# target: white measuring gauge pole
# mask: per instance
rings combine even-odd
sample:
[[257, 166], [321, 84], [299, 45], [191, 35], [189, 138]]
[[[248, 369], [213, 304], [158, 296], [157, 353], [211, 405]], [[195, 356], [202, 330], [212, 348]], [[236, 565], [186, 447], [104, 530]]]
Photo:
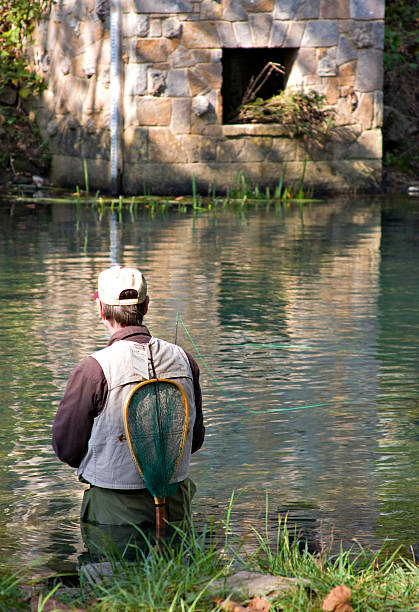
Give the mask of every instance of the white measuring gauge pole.
[[120, 72], [121, 60], [121, 4], [122, 0], [110, 0], [110, 32], [111, 54], [110, 85], [110, 132], [111, 150], [110, 154], [111, 170], [111, 187], [112, 195], [118, 195], [120, 190], [122, 173], [122, 161], [120, 137], [121, 129], [121, 76]]

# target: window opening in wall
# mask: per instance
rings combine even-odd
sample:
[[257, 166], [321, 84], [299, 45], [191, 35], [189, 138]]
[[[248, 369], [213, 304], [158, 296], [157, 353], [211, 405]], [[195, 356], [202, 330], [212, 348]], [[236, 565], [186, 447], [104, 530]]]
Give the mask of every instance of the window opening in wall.
[[283, 66], [283, 73], [273, 69], [269, 76], [257, 93], [257, 98], [268, 99], [284, 90], [297, 52], [296, 48], [280, 49], [267, 48], [251, 49], [223, 49], [222, 58], [223, 81], [221, 90], [223, 106], [223, 124], [234, 122], [234, 118], [252, 79], [256, 79], [269, 62]]

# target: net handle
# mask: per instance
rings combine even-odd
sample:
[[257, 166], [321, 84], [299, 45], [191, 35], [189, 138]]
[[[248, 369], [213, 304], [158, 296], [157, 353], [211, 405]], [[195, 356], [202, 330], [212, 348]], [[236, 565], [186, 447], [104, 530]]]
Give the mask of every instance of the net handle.
[[154, 497], [155, 511], [156, 535], [156, 541], [158, 542], [164, 534], [166, 529], [166, 498], [158, 498]]

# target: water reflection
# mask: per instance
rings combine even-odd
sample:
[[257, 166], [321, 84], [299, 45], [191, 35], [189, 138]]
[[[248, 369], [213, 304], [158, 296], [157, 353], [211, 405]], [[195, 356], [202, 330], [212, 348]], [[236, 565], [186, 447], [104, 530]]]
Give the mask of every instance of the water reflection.
[[[194, 509], [198, 525], [212, 515], [222, 520], [233, 488], [237, 492], [232, 526], [242, 531], [265, 521], [265, 490], [269, 495], [268, 520], [275, 526], [278, 510], [309, 530], [319, 543], [342, 539], [347, 546], [354, 538], [375, 546], [386, 537], [400, 543], [417, 541], [418, 455], [419, 422], [417, 413], [419, 324], [415, 309], [418, 293], [416, 274], [418, 211], [411, 203], [350, 201], [307, 205], [301, 214], [297, 208], [213, 212], [196, 217], [167, 212], [151, 218], [147, 213], [97, 216], [91, 209], [62, 204], [1, 204], [0, 267], [0, 391], [1, 403], [0, 544], [4, 558], [17, 559], [45, 554], [51, 563], [75, 561], [83, 548], [77, 518], [83, 491], [72, 470], [56, 461], [50, 446], [51, 423], [70, 371], [78, 361], [107, 342], [92, 299], [98, 273], [111, 263], [141, 266], [147, 278], [152, 299], [147, 323], [154, 334], [173, 341], [176, 334], [176, 312], [180, 312], [187, 328], [223, 390], [201, 362], [207, 433], [205, 447], [193, 458], [192, 475], [199, 485]], [[183, 327], [177, 328], [178, 340], [189, 351], [195, 351]], [[262, 412], [274, 408], [290, 409], [320, 404], [313, 408], [274, 413]]]

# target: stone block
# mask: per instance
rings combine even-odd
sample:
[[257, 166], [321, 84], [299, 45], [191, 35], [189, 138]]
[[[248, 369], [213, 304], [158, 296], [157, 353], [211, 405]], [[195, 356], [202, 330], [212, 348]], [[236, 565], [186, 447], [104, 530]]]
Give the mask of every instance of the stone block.
[[166, 61], [168, 57], [168, 48], [165, 40], [155, 39], [139, 39], [135, 45], [135, 58], [138, 63], [157, 63]]
[[296, 158], [296, 153], [297, 141], [294, 139], [280, 137], [278, 138], [272, 138], [272, 144], [271, 149], [267, 156], [267, 161], [272, 162], [281, 162], [294, 161]]
[[174, 70], [169, 70], [167, 78], [167, 95], [171, 97], [186, 97], [190, 95], [188, 80], [187, 71], [186, 69], [178, 69]]
[[231, 140], [226, 140], [217, 145], [217, 161], [232, 162], [230, 161], [247, 162], [260, 162], [264, 160], [271, 150], [272, 144], [272, 137], [262, 137], [254, 136], [250, 137], [242, 136], [244, 137]]
[[136, 14], [131, 12], [123, 15], [123, 36], [128, 38], [135, 37], [147, 37], [149, 32], [150, 24], [150, 18], [146, 15], [142, 15]]
[[56, 93], [56, 110], [59, 112], [69, 112], [75, 116], [80, 116], [82, 113], [88, 97], [89, 89], [89, 81], [85, 79], [81, 79], [70, 75], [62, 80]]
[[318, 76], [325, 77], [336, 76], [336, 62], [333, 58], [326, 54], [318, 63], [318, 68], [317, 72]]
[[374, 129], [372, 130], [367, 130], [361, 133], [357, 140], [347, 151], [347, 159], [382, 159], [382, 135], [380, 129]]
[[245, 10], [251, 13], [269, 12], [270, 13], [273, 9], [275, 5], [275, 0], [242, 0], [242, 3]]
[[353, 42], [356, 48], [361, 49], [372, 47], [374, 43], [373, 27], [373, 23], [368, 22], [366, 23], [362, 23], [356, 27], [353, 28], [351, 36]]
[[296, 148], [295, 161], [301, 161], [307, 160], [314, 161], [321, 161], [332, 160], [338, 158], [336, 150], [331, 140], [325, 138], [323, 141], [317, 139], [316, 141], [310, 140], [305, 141], [301, 139], [296, 140]]
[[190, 93], [191, 96], [194, 96], [206, 93], [209, 88], [207, 83], [205, 79], [197, 69], [193, 68], [188, 70], [187, 74]]
[[358, 62], [356, 61], [351, 61], [338, 66], [338, 70], [339, 86], [342, 87], [350, 86], [353, 87], [355, 86], [356, 74]]
[[295, 60], [294, 65], [297, 64], [300, 75], [316, 74], [317, 68], [317, 61], [316, 52], [311, 49], [304, 48], [300, 48], [298, 52]]
[[355, 86], [358, 91], [363, 92], [382, 90], [383, 84], [383, 69], [382, 52], [378, 50], [370, 49], [360, 50], [357, 64], [357, 68]]
[[130, 126], [138, 126], [137, 111], [137, 98], [133, 96], [124, 96], [122, 101], [123, 109], [124, 125], [127, 129]]
[[220, 46], [227, 48], [235, 48], [241, 45], [237, 41], [231, 22], [227, 21], [221, 21], [216, 24], [219, 39], [220, 43]]
[[359, 95], [358, 104], [353, 114], [354, 118], [363, 130], [367, 130], [371, 129], [373, 120], [374, 93], [361, 93]]
[[171, 101], [167, 98], [142, 97], [137, 99], [136, 110], [138, 125], [148, 126], [167, 126], [170, 124], [171, 116]]
[[182, 45], [189, 49], [202, 49], [219, 48], [220, 45], [215, 22], [210, 21], [202, 21], [198, 22], [184, 22], [181, 40]]
[[249, 20], [252, 36], [254, 43], [254, 47], [267, 47], [269, 43], [272, 25], [272, 19], [270, 15], [262, 13], [260, 14], [252, 14], [249, 16]]
[[247, 19], [247, 12], [244, 8], [242, 4], [241, 0], [225, 0], [225, 7], [223, 11], [222, 18], [227, 21], [242, 21]]
[[205, 136], [195, 135], [182, 138], [183, 149], [184, 149], [186, 156], [186, 161], [190, 163], [194, 163], [214, 161], [216, 160], [216, 140]]
[[143, 160], [148, 159], [148, 131], [138, 127], [130, 127], [124, 131], [123, 142], [124, 161], [131, 163], [135, 163]]
[[147, 91], [148, 95], [155, 96], [159, 96], [166, 92], [167, 71], [163, 71], [155, 69], [148, 69], [147, 74]]
[[[150, 27], [149, 36], [153, 38], [158, 38], [162, 36], [162, 20], [160, 19], [151, 19], [150, 22]], [[169, 38], [174, 38], [172, 37], [166, 37]]]
[[222, 126], [222, 136], [225, 137], [259, 136], [270, 136], [278, 138], [287, 136], [287, 130], [283, 126], [276, 124], [231, 124]]
[[339, 95], [339, 90], [336, 78], [327, 78], [325, 87], [324, 88], [324, 94], [326, 98], [327, 104], [331, 105], [335, 105], [338, 101]]
[[[51, 168], [51, 178], [54, 183], [59, 185], [72, 187], [74, 190], [74, 185], [78, 184], [80, 185], [84, 184], [83, 165], [78, 157], [71, 155], [60, 154], [56, 152], [52, 155]], [[88, 169], [89, 175], [89, 185], [94, 189], [106, 190], [110, 188], [110, 181], [109, 162], [106, 160], [97, 159], [89, 161]]]
[[[202, 62], [206, 61], [214, 63], [219, 63], [222, 59], [222, 50], [220, 49], [211, 49], [207, 51], [198, 50], [194, 51], [194, 53], [198, 59], [198, 60]], [[206, 53], [208, 53], [208, 59], [206, 59]]]
[[125, 65], [124, 70], [124, 95], [133, 96], [145, 94], [147, 89], [147, 67], [143, 64], [129, 64], [131, 63]]
[[248, 22], [237, 22], [233, 24], [233, 29], [235, 33], [237, 41], [239, 41], [238, 46], [242, 48], [253, 48], [253, 40]]
[[200, 117], [206, 114], [210, 109], [210, 104], [209, 99], [205, 96], [195, 96], [197, 97], [193, 98], [192, 105], [192, 112], [196, 115]]
[[318, 20], [316, 21], [309, 21], [306, 26], [301, 45], [303, 47], [328, 47], [337, 45], [338, 41], [338, 25], [336, 21], [328, 20]]
[[284, 20], [292, 20], [296, 18], [297, 12], [299, 5], [299, 0], [275, 0], [275, 6], [273, 14], [273, 19]]
[[377, 49], [383, 49], [384, 47], [384, 24], [383, 20], [378, 22], [373, 23], [373, 46]]
[[80, 129], [81, 149], [81, 154], [84, 159], [93, 159], [99, 158], [105, 160], [110, 160], [110, 132], [109, 130], [92, 133], [90, 133], [88, 129]]
[[338, 66], [354, 60], [357, 58], [357, 52], [356, 50], [347, 36], [342, 34], [339, 37], [337, 52], [337, 64]]
[[[303, 77], [302, 86], [303, 84], [303, 91], [306, 93], [313, 91], [317, 92], [320, 96], [325, 94], [325, 84], [323, 78], [316, 75], [308, 75]], [[287, 87], [288, 89], [288, 82]]]
[[193, 10], [193, 3], [185, 0], [133, 0], [136, 12], [139, 13], [154, 13], [152, 14], [161, 13], [191, 13]]
[[191, 111], [191, 100], [189, 99], [178, 98], [172, 100], [172, 108], [170, 128], [173, 133], [178, 134], [185, 133], [189, 133], [191, 125], [190, 117]]
[[357, 20], [363, 20], [384, 19], [385, 0], [350, 0], [350, 18]]
[[207, 84], [211, 89], [216, 89], [221, 88], [222, 80], [222, 67], [221, 63], [204, 63], [202, 64], [197, 64], [195, 68], [196, 73], [199, 73], [201, 77]]
[[177, 136], [172, 134], [170, 130], [164, 128], [157, 127], [149, 129], [149, 136], [148, 157], [151, 162], [175, 163], [186, 158], [186, 152], [181, 139]]
[[210, 104], [208, 112], [201, 116], [199, 116], [194, 113], [191, 114], [191, 133], [198, 135], [209, 135], [213, 136], [220, 132], [221, 128], [219, 115], [219, 111], [217, 107], [217, 101], [212, 99], [210, 94], [207, 94]]
[[169, 18], [163, 22], [163, 35], [167, 38], [177, 38], [181, 36], [182, 30], [182, 23], [176, 18]]
[[300, 0], [296, 16], [296, 19], [306, 20], [309, 19], [318, 19], [320, 14], [320, 0]]
[[171, 54], [169, 58], [170, 64], [172, 68], [183, 68], [195, 65], [196, 61], [193, 51], [190, 51], [183, 46], [178, 46]]
[[378, 127], [381, 128], [383, 124], [383, 91], [374, 91], [374, 96], [373, 119], [372, 125], [373, 129]]
[[283, 46], [287, 48], [299, 48], [305, 31], [305, 27], [306, 27], [305, 23], [294, 22], [290, 22], [288, 28], [286, 36], [284, 41]]
[[202, 0], [200, 7], [200, 15], [202, 20], [217, 20], [222, 19], [223, 7], [221, 2], [214, 2], [214, 0]]
[[349, 4], [349, 0], [320, 0], [320, 19], [349, 19], [350, 15]]
[[350, 125], [354, 123], [353, 112], [353, 108], [354, 104], [351, 96], [343, 98], [339, 98], [335, 108], [335, 115], [334, 122], [336, 126], [346, 126]]
[[271, 48], [276, 48], [284, 46], [284, 43], [289, 24], [284, 21], [273, 21], [272, 25], [270, 38], [268, 46]]

